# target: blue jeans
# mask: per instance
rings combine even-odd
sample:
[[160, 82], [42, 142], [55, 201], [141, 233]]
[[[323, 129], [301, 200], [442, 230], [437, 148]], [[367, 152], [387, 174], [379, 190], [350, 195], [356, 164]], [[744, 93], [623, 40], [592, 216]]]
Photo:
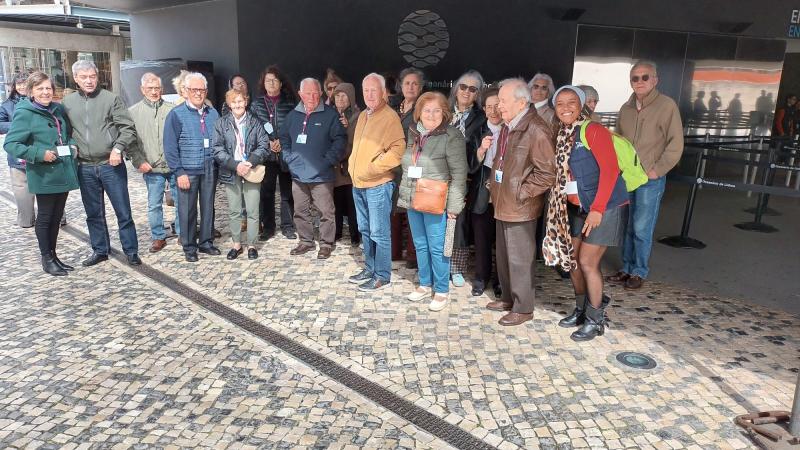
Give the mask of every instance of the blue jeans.
[[392, 196], [394, 188], [394, 183], [390, 181], [384, 184], [370, 188], [353, 188], [353, 194], [359, 231], [362, 235], [363, 252], [366, 268], [373, 276], [385, 282], [389, 282], [391, 277], [391, 235], [390, 216], [392, 205]]
[[652, 247], [652, 239], [659, 212], [661, 200], [665, 190], [666, 176], [649, 181], [629, 194], [630, 202], [629, 216], [623, 246], [623, 272], [643, 278], [647, 278], [649, 271], [648, 265]]
[[80, 164], [78, 171], [78, 177], [82, 199], [87, 217], [86, 221], [90, 236], [91, 246], [94, 252], [101, 255], [108, 255], [110, 248], [110, 239], [106, 219], [104, 198], [103, 193], [107, 195], [117, 218], [119, 230], [119, 236], [123, 250], [126, 255], [138, 254], [138, 240], [132, 216], [127, 181], [127, 170], [125, 164], [114, 166], [105, 164], [101, 165], [94, 165]]
[[[199, 248], [213, 248], [214, 202], [217, 180], [217, 169], [213, 158], [208, 158], [204, 164], [204, 173], [200, 175], [188, 175], [190, 182], [189, 190], [178, 189], [178, 209], [179, 224], [181, 231], [180, 237], [183, 250], [186, 254], [195, 254]], [[198, 210], [198, 201], [199, 205], [200, 223], [199, 238], [197, 232]]]
[[434, 293], [444, 294], [449, 292], [450, 269], [450, 258], [443, 255], [447, 222], [447, 214], [435, 215], [416, 211], [408, 208], [407, 214], [415, 248], [418, 267], [420, 286], [428, 287], [433, 286]]
[[[149, 172], [143, 174], [148, 193], [148, 222], [150, 226], [152, 240], [165, 240], [168, 232], [164, 226], [163, 203], [165, 186], [168, 181], [177, 207], [178, 193], [176, 182], [176, 177], [174, 173], [159, 173]], [[179, 220], [175, 220], [175, 226], [176, 234], [180, 235], [180, 224]]]

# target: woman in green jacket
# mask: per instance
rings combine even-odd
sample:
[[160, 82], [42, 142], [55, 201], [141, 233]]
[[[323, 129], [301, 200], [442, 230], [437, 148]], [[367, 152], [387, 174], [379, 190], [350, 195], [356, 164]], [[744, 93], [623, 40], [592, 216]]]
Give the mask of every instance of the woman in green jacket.
[[[455, 220], [464, 207], [466, 190], [467, 162], [464, 137], [458, 129], [450, 125], [451, 113], [447, 99], [439, 92], [428, 92], [418, 98], [414, 111], [415, 124], [408, 129], [407, 148], [402, 160], [402, 177], [399, 191], [398, 206], [406, 209], [416, 252], [420, 285], [416, 290], [408, 295], [408, 300], [417, 301], [432, 295], [429, 310], [439, 311], [447, 306], [449, 298], [450, 258], [444, 255], [447, 219]], [[416, 210], [414, 202], [416, 188], [420, 180], [432, 180], [448, 182], [444, 212], [436, 214]]]
[[79, 188], [75, 159], [77, 152], [69, 143], [70, 135], [69, 125], [61, 105], [53, 102], [53, 86], [47, 75], [41, 72], [34, 72], [27, 80], [28, 99], [21, 101], [16, 108], [11, 128], [5, 139], [4, 149], [12, 156], [26, 160], [28, 190], [35, 195], [38, 208], [35, 224], [35, 230], [42, 259], [42, 265], [45, 272], [52, 275], [61, 277], [74, 268], [64, 263], [57, 257], [55, 250], [60, 224], [69, 191]]

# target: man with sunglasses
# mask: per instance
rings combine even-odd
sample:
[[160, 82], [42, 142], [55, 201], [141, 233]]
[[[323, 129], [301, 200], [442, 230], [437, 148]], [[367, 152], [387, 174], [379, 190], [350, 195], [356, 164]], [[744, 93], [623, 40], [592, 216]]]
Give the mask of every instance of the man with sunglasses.
[[634, 290], [641, 288], [649, 272], [649, 261], [652, 245], [652, 238], [666, 182], [666, 175], [680, 160], [683, 149], [683, 127], [676, 103], [669, 97], [660, 93], [656, 88], [658, 82], [657, 67], [654, 62], [643, 60], [634, 64], [630, 72], [630, 81], [633, 92], [629, 100], [620, 109], [618, 123], [618, 132], [632, 142], [649, 177], [648, 182], [630, 193], [630, 213], [623, 245], [623, 268], [614, 275], [607, 277], [607, 281], [624, 283], [625, 289]]

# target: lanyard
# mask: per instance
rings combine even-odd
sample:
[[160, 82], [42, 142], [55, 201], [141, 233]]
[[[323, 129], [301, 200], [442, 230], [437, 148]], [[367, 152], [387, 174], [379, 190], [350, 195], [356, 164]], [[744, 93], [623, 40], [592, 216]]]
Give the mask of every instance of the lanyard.
[[247, 160], [246, 149], [245, 141], [247, 136], [247, 131], [246, 126], [243, 132], [240, 132], [238, 127], [234, 123], [234, 131], [236, 138], [237, 142], [237, 146], [242, 155], [243, 160], [245, 161]]
[[269, 116], [269, 120], [273, 125], [274, 126], [275, 124], [273, 119], [275, 115], [276, 109], [276, 105], [270, 100], [268, 100], [268, 98], [265, 94], [264, 99], [264, 101], [267, 112]]
[[303, 124], [303, 129], [301, 134], [306, 134], [307, 123], [309, 118], [311, 114], [311, 112], [306, 112], [305, 117]]
[[205, 138], [207, 133], [207, 131], [206, 127], [205, 120], [207, 113], [207, 111], [203, 111], [201, 115], [200, 121], [201, 133]]
[[54, 119], [57, 130], [58, 136], [59, 145], [63, 145], [63, 142], [61, 130], [61, 126], [60, 122], [56, 116], [51, 112], [50, 113], [51, 117]]
[[500, 158], [498, 166], [498, 169], [502, 170], [503, 165], [509, 137], [509, 130], [507, 125], [503, 125], [503, 126], [500, 132], [498, 140], [499, 140], [497, 148], [500, 154]]
[[428, 139], [429, 135], [424, 135], [426, 136], [420, 136], [417, 149], [412, 155], [412, 164], [417, 167], [417, 163], [421, 154], [422, 150]]

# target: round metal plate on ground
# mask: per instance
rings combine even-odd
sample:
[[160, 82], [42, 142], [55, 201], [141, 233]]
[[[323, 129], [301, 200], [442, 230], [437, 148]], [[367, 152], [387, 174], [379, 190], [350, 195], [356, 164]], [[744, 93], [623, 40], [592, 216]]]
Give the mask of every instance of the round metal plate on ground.
[[627, 367], [644, 370], [650, 370], [656, 368], [657, 364], [653, 358], [644, 354], [635, 352], [621, 352], [616, 355], [615, 359], [620, 363]]

